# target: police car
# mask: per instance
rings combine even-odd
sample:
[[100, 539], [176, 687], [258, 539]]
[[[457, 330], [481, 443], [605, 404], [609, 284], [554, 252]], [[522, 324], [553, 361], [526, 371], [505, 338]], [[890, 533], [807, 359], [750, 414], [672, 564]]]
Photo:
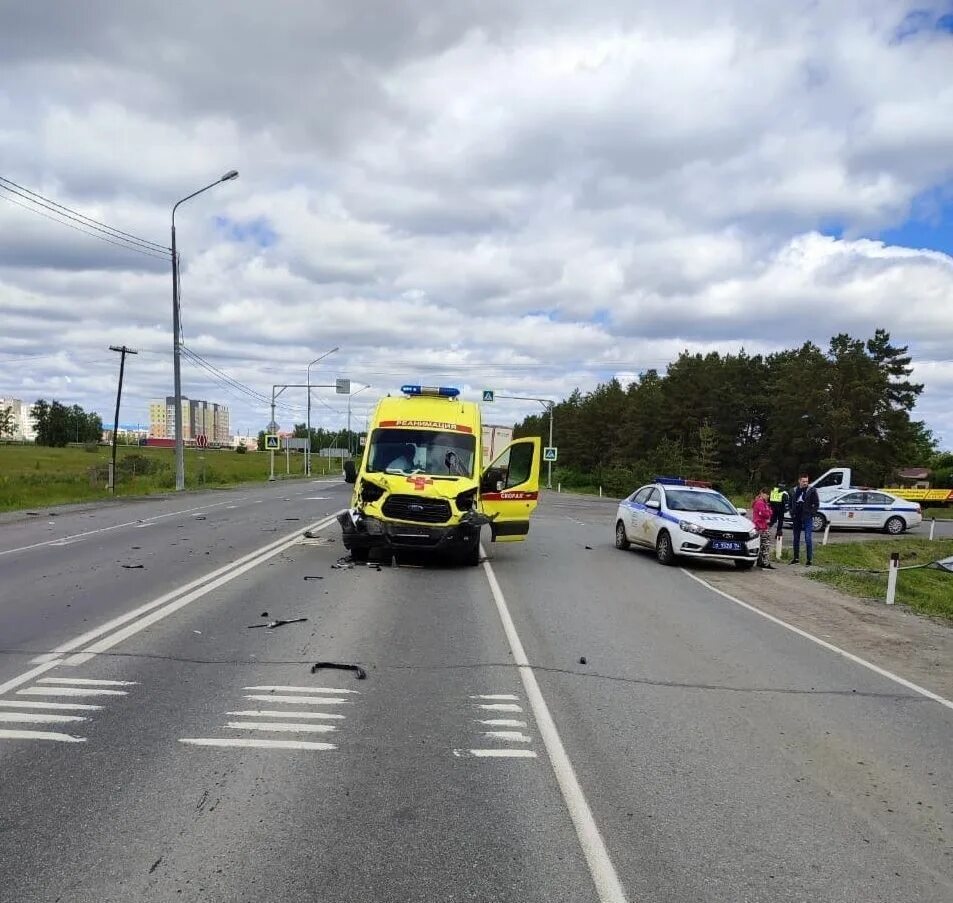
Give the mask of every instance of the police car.
[[672, 477], [657, 477], [654, 482], [640, 488], [619, 504], [615, 528], [615, 546], [623, 551], [633, 545], [654, 550], [658, 561], [664, 564], [673, 564], [678, 556], [714, 560], [733, 561], [739, 569], [750, 569], [756, 564], [760, 545], [759, 536], [752, 522], [707, 483]]
[[898, 535], [922, 522], [921, 505], [885, 492], [862, 489], [852, 489], [834, 496], [823, 499], [819, 509], [813, 520], [814, 531], [823, 531], [828, 524], [833, 528], [855, 528], [871, 530], [881, 530], [892, 535]]

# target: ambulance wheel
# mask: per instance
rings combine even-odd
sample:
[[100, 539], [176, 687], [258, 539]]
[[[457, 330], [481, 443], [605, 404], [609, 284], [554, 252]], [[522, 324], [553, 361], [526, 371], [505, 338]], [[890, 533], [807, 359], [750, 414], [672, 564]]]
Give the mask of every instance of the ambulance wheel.
[[615, 547], [620, 550], [626, 550], [630, 548], [630, 543], [626, 535], [626, 531], [623, 521], [619, 520], [616, 525], [615, 534]]
[[886, 522], [884, 526], [884, 531], [891, 535], [898, 535], [903, 533], [906, 529], [906, 524], [902, 517], [896, 516], [891, 516]]
[[469, 567], [479, 565], [480, 561], [480, 535], [478, 531], [472, 539], [467, 540], [463, 547], [457, 552], [457, 560], [460, 565]]
[[351, 559], [355, 563], [366, 564], [369, 558], [369, 549], [365, 547], [353, 547], [349, 550]]
[[656, 545], [656, 557], [660, 564], [667, 565], [671, 565], [675, 563], [675, 555], [670, 535], [667, 531], [662, 531], [658, 537]]

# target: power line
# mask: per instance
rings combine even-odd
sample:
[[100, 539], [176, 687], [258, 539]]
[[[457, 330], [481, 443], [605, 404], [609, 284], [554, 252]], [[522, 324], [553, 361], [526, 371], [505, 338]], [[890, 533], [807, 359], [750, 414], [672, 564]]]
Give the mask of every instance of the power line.
[[[166, 261], [168, 257], [152, 253], [130, 243], [124, 243], [110, 239], [94, 231], [90, 231], [62, 220], [42, 211], [15, 200], [5, 194], [0, 194], [0, 198], [10, 203], [71, 229], [115, 246], [139, 253], [145, 256]], [[6, 190], [4, 185], [0, 185], [0, 190]]]
[[58, 208], [55, 212], [63, 211], [60, 215], [79, 221], [86, 225], [91, 225], [107, 231], [113, 235], [145, 246], [150, 250], [169, 253], [171, 249], [158, 243], [140, 237], [104, 223], [70, 208], [14, 182], [0, 175], [0, 183], [6, 183], [2, 186], [9, 192], [16, 188], [16, 193], [22, 197], [29, 195], [28, 200], [47, 209]]

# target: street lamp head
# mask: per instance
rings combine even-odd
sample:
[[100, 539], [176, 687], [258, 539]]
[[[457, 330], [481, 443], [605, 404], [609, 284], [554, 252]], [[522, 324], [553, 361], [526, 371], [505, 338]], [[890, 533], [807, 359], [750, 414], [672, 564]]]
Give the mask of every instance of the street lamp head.
[[237, 170], [230, 170], [221, 177], [220, 181], [224, 182], [238, 178], [239, 174]]

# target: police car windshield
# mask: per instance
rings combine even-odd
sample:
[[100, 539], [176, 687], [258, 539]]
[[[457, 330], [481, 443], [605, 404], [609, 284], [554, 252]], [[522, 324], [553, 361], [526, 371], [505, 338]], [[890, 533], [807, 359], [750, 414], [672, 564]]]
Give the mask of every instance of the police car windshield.
[[388, 428], [378, 428], [371, 433], [367, 472], [416, 473], [454, 478], [459, 477], [472, 477], [476, 443], [475, 436], [461, 433], [418, 429]]
[[686, 490], [666, 489], [667, 506], [670, 510], [731, 515], [736, 515], [737, 511], [725, 497], [713, 492], [694, 492]]

